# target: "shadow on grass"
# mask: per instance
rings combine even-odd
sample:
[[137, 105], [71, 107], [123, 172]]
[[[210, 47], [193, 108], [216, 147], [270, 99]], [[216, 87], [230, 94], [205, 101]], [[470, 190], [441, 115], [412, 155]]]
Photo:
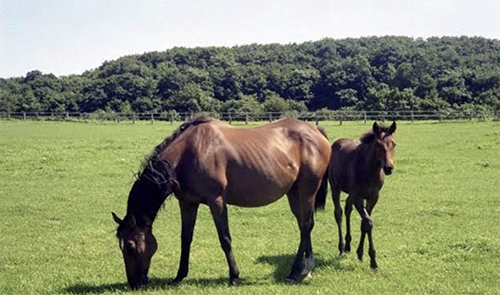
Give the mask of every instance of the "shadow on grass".
[[[288, 275], [290, 271], [296, 255], [288, 254], [282, 254], [284, 255], [267, 256], [265, 255], [257, 258], [256, 262], [259, 263], [274, 265], [276, 268], [273, 275], [276, 282], [286, 284], [285, 279]], [[325, 268], [334, 268], [339, 270], [343, 269], [340, 262], [344, 257], [338, 256], [332, 259], [323, 259], [320, 255], [315, 254], [315, 270], [319, 270]], [[312, 273], [314, 274], [314, 269]]]
[[[143, 291], [163, 289], [175, 289], [186, 285], [202, 287], [229, 286], [229, 279], [224, 277], [219, 278], [195, 279], [185, 278], [181, 284], [173, 285], [169, 284], [174, 278], [162, 279], [164, 278], [151, 278], [147, 286], [139, 289]], [[124, 281], [123, 283], [117, 283], [97, 285], [83, 283], [68, 287], [61, 291], [66, 293], [83, 294], [99, 294], [107, 292], [120, 292], [118, 293], [132, 291]], [[239, 282], [241, 286], [246, 284], [244, 279], [240, 278]]]

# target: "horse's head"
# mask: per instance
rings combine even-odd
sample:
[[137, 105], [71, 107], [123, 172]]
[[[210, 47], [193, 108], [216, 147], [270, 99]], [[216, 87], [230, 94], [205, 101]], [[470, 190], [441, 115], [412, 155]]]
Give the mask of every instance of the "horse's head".
[[394, 169], [393, 158], [395, 150], [396, 144], [393, 135], [396, 130], [396, 122], [393, 122], [391, 126], [387, 127], [380, 125], [375, 121], [372, 128], [375, 135], [375, 139], [374, 143], [376, 151], [376, 154], [382, 165], [383, 170], [386, 175], [391, 175]]
[[153, 256], [157, 249], [157, 242], [152, 232], [152, 223], [159, 209], [167, 197], [173, 192], [179, 190], [179, 184], [175, 179], [167, 161], [159, 161], [155, 163], [147, 165], [134, 184], [129, 194], [127, 214], [122, 220], [113, 213], [112, 214], [114, 219], [118, 224], [117, 235], [119, 243], [124, 259], [127, 277], [130, 287], [134, 289], [147, 284], [149, 280], [147, 276], [152, 256]]
[[130, 214], [126, 215], [122, 221], [115, 213], [112, 213], [114, 221], [118, 224], [117, 235], [119, 242], [119, 246], [122, 252], [125, 264], [127, 279], [132, 290], [145, 285], [149, 282], [147, 276], [152, 256], [156, 253], [157, 245], [156, 239], [152, 233], [152, 228], [151, 221], [145, 216], [136, 217]]

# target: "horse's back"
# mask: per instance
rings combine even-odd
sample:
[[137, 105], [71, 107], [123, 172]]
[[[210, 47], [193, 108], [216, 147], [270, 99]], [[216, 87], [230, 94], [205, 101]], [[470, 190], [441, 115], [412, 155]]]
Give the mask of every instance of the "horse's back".
[[191, 174], [185, 178], [191, 180], [189, 186], [196, 186], [198, 194], [208, 193], [202, 189], [208, 184], [215, 191], [225, 191], [228, 204], [251, 207], [266, 205], [275, 201], [288, 192], [304, 169], [319, 175], [323, 173], [326, 169], [330, 155], [329, 142], [317, 129], [314, 125], [294, 119], [283, 119], [269, 124], [251, 128], [237, 128], [217, 120], [211, 121], [194, 127], [187, 139], [188, 143], [186, 148], [190, 150], [189, 164], [190, 168], [185, 174]]

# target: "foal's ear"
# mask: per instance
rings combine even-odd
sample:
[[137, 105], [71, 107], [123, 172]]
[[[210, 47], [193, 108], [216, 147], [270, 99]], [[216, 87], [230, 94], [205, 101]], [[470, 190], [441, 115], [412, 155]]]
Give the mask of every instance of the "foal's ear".
[[374, 122], [372, 128], [372, 129], [375, 134], [379, 134], [380, 132], [380, 127], [378, 123], [376, 122]]
[[387, 133], [389, 135], [393, 134], [396, 130], [396, 128], [397, 126], [395, 121], [393, 121], [393, 122], [389, 129]]
[[112, 216], [114, 220], [117, 224], [121, 224], [122, 220], [123, 219], [121, 219], [113, 212], [111, 212]]

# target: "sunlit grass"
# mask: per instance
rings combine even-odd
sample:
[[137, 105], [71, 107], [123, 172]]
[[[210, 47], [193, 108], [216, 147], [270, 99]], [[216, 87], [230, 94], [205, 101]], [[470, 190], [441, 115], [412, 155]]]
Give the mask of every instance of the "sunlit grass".
[[[104, 293], [191, 294], [379, 294], [424, 293], [439, 294], [500, 294], [500, 225], [500, 122], [399, 122], [396, 137], [398, 144], [395, 159], [396, 173], [388, 177], [379, 202], [374, 211], [374, 235], [380, 269], [376, 273], [370, 270], [368, 261], [358, 262], [354, 252], [341, 259], [337, 252], [337, 233], [330, 196], [325, 211], [317, 214], [313, 237], [316, 265], [312, 278], [297, 286], [284, 284], [284, 280], [290, 269], [299, 241], [298, 227], [285, 198], [267, 207], [248, 209], [229, 206], [229, 218], [234, 251], [241, 273], [241, 287], [228, 288], [228, 270], [208, 208], [200, 207], [192, 248], [190, 274], [180, 286], [173, 287], [166, 285], [176, 274], [180, 253], [180, 220], [177, 202], [174, 198], [167, 200], [153, 227], [160, 246], [150, 269], [151, 285], [146, 289], [132, 292], [127, 287], [122, 259], [115, 237], [115, 227], [110, 211], [124, 215], [127, 195], [141, 161], [158, 143], [179, 125], [166, 123], [93, 123], [0, 121], [0, 294]], [[332, 141], [340, 137], [358, 137], [370, 128], [371, 123], [355, 122], [322, 122]], [[353, 212], [353, 247], [359, 239], [359, 216]]]

